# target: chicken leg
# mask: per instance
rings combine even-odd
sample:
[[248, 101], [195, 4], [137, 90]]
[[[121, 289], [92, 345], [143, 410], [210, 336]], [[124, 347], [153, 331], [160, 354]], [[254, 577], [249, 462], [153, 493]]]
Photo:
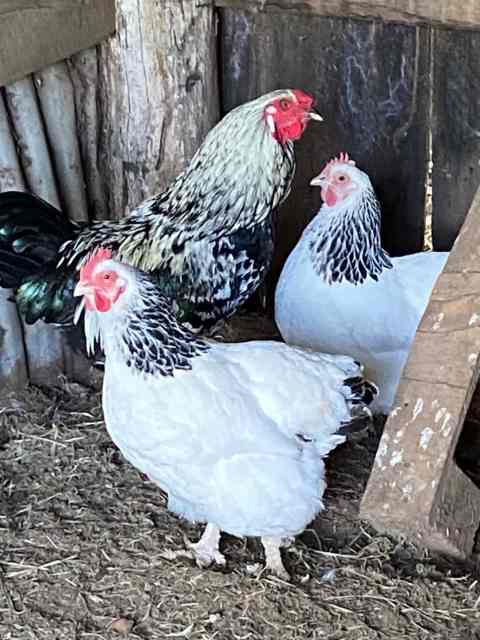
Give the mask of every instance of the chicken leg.
[[290, 577], [283, 564], [281, 556], [280, 547], [283, 546], [283, 541], [281, 537], [263, 536], [261, 539], [265, 553], [265, 568], [281, 579], [286, 581], [290, 581]]
[[195, 561], [197, 565], [202, 568], [206, 568], [213, 563], [223, 566], [227, 563], [224, 556], [219, 550], [219, 544], [221, 533], [219, 528], [215, 524], [208, 523], [200, 539], [197, 543], [193, 543], [187, 540], [185, 541], [187, 548], [187, 552]]

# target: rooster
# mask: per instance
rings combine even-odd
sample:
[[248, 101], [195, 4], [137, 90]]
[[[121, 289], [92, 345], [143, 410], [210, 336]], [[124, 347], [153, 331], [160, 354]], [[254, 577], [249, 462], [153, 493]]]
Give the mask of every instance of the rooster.
[[189, 551], [200, 566], [226, 562], [219, 549], [220, 531], [237, 536], [261, 536], [266, 556], [266, 567], [287, 580], [280, 553], [281, 542], [301, 532], [323, 508], [322, 498], [325, 487], [323, 458], [346, 438], [344, 434], [364, 426], [370, 415], [368, 407], [378, 389], [362, 377], [362, 367], [349, 357], [324, 355], [270, 341], [256, 341], [235, 344], [203, 339], [178, 322], [174, 303], [151, 276], [111, 259], [109, 250], [100, 250], [80, 269], [80, 278], [74, 293], [85, 298], [85, 330], [88, 348], [93, 349], [99, 335], [105, 354], [103, 406], [107, 430], [128, 461], [168, 493], [168, 509], [190, 521], [208, 523], [199, 543], [189, 545]]
[[301, 137], [311, 119], [323, 120], [313, 109], [313, 98], [299, 90], [278, 90], [264, 95], [233, 110], [212, 129], [186, 168], [164, 192], [143, 202], [125, 218], [119, 221], [97, 222], [90, 225], [74, 223], [52, 206], [30, 194], [14, 192], [0, 193], [0, 286], [14, 290], [19, 311], [30, 325], [38, 320], [66, 325], [71, 324], [76, 306], [73, 293], [81, 264], [99, 247], [109, 248], [122, 261], [153, 274], [163, 289], [176, 300], [178, 319], [197, 330], [207, 330], [233, 313], [261, 284], [269, 268], [273, 255], [272, 214], [288, 195], [295, 169], [293, 142]]
[[276, 290], [275, 311], [276, 321], [283, 338], [287, 343], [334, 353], [346, 353], [363, 362], [367, 375], [378, 384], [380, 391], [373, 409], [379, 413], [389, 413], [412, 342], [438, 276], [444, 267], [448, 254], [443, 252], [424, 252], [393, 258], [382, 248], [380, 232], [381, 208], [369, 178], [345, 153], [340, 158], [330, 161], [319, 175], [311, 181], [311, 185], [321, 187], [324, 204], [308, 226], [285, 264]]

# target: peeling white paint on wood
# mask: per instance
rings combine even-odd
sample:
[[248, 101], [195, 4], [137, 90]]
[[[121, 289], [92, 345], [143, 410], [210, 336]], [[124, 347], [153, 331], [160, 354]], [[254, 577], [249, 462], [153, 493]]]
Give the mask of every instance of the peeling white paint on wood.
[[480, 315], [476, 313], [473, 313], [469, 320], [468, 325], [468, 326], [472, 326], [476, 324], [477, 324], [480, 319]]
[[426, 450], [433, 435], [434, 435], [434, 431], [429, 427], [426, 427], [421, 433], [420, 438], [420, 442], [419, 446], [423, 449]]
[[397, 465], [401, 463], [403, 459], [403, 449], [393, 451], [392, 454], [390, 461], [390, 466], [392, 467]]
[[438, 330], [441, 326], [441, 324], [445, 316], [445, 313], [442, 312], [437, 315], [436, 320], [432, 327], [432, 328], [434, 331]]
[[423, 410], [424, 403], [422, 398], [418, 398], [413, 409], [412, 416], [412, 418], [408, 424], [413, 423], [417, 418]]

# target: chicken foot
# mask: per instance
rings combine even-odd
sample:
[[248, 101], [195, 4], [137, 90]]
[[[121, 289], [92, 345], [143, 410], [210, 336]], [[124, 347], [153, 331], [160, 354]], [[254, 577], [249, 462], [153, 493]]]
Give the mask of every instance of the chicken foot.
[[193, 543], [187, 540], [185, 542], [188, 550], [199, 567], [204, 568], [210, 566], [213, 562], [223, 567], [226, 563], [225, 556], [219, 550], [219, 545], [221, 533], [219, 528], [215, 524], [208, 523], [200, 539], [197, 543]]
[[265, 553], [265, 569], [268, 570], [281, 579], [286, 581], [290, 581], [290, 577], [283, 564], [280, 549], [281, 546], [285, 546], [283, 538], [270, 536], [262, 536], [261, 540]]
[[170, 550], [163, 553], [161, 556], [171, 561], [180, 557], [193, 559], [199, 568], [206, 568], [213, 563], [223, 566], [227, 563], [223, 554], [219, 550], [219, 544], [221, 532], [219, 528], [214, 524], [208, 523], [200, 539], [197, 543], [192, 543], [185, 536], [184, 540], [186, 549], [175, 551]]

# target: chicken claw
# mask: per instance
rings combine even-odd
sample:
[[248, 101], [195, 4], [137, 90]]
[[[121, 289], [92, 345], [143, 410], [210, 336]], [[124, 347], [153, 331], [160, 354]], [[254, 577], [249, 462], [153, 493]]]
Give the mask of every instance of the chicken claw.
[[197, 566], [201, 568], [206, 568], [215, 563], [221, 566], [225, 566], [226, 562], [225, 556], [219, 551], [220, 529], [212, 524], [207, 524], [203, 534], [197, 543], [193, 543], [184, 536], [185, 549], [175, 550], [165, 550], [159, 555], [164, 559], [172, 561], [181, 558], [188, 558], [194, 560]]

